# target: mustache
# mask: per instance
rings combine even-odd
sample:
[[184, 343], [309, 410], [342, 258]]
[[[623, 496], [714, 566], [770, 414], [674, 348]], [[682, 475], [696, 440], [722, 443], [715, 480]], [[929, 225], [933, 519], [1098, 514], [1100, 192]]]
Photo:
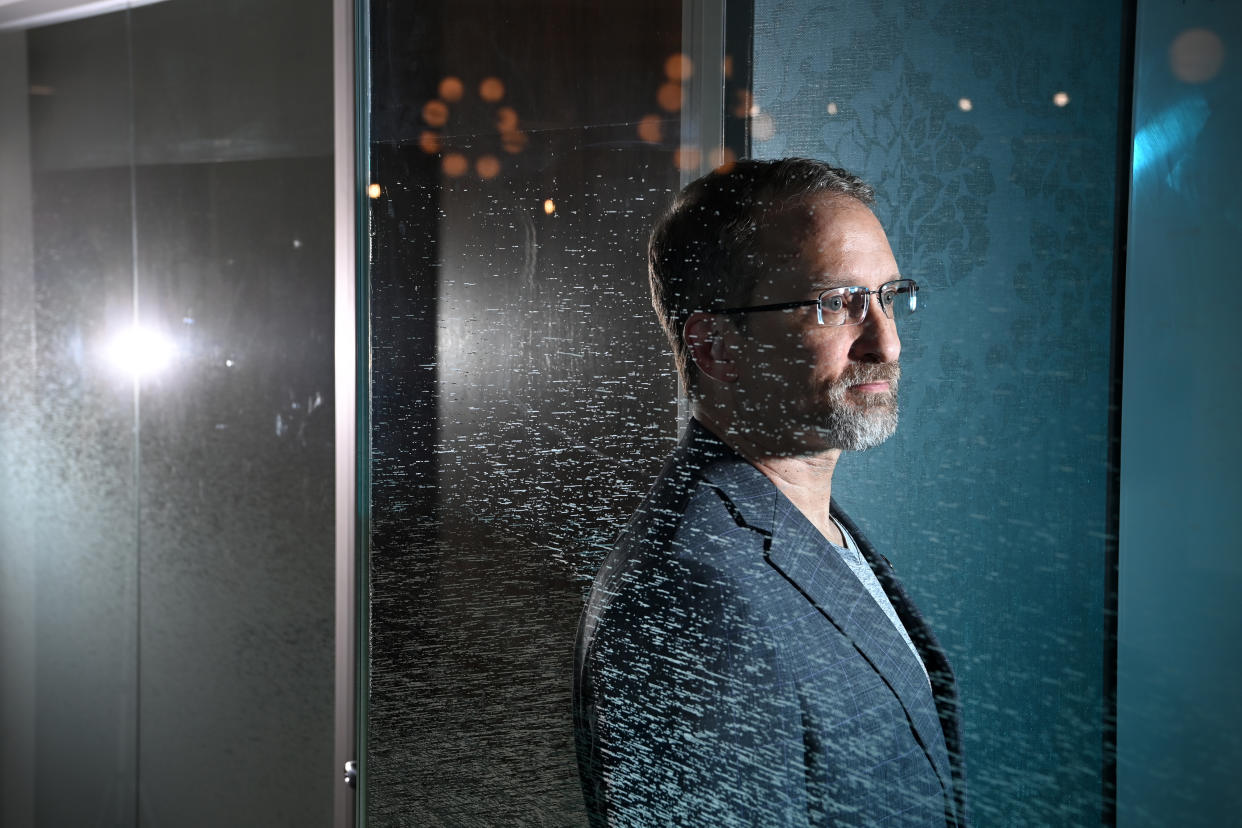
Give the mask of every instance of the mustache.
[[847, 366], [838, 379], [836, 384], [845, 387], [861, 384], [879, 382], [887, 382], [894, 385], [899, 381], [901, 372], [899, 362], [888, 362], [886, 363], [858, 363]]

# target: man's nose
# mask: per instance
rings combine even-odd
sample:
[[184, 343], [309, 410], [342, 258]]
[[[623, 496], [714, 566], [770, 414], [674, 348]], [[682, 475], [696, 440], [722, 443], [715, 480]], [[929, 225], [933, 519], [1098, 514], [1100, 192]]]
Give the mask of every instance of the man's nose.
[[882, 363], [898, 361], [901, 347], [895, 320], [885, 315], [878, 301], [872, 301], [869, 306], [866, 317], [856, 328], [858, 335], [851, 349], [851, 357], [857, 361]]

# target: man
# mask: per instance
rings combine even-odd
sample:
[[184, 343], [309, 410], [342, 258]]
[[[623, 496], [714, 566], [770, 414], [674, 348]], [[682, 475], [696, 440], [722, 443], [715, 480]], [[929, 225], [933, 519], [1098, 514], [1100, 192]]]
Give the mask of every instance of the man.
[[739, 162], [690, 184], [654, 230], [648, 251], [653, 302], [668, 336], [694, 415], [679, 445], [601, 569], [581, 620], [575, 664], [575, 708], [580, 769], [592, 825], [965, 825], [965, 800], [955, 684], [944, 654], [897, 581], [890, 566], [832, 500], [832, 475], [841, 453], [876, 446], [896, 429], [900, 320], [917, 308], [917, 285], [901, 277], [885, 234], [871, 211], [873, 191], [857, 177], [818, 161]]

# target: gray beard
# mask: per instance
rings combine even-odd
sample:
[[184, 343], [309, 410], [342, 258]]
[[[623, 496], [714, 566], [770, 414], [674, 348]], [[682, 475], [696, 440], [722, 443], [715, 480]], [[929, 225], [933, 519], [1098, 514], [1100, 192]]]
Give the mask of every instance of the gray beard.
[[[814, 428], [829, 447], [847, 451], [860, 451], [879, 446], [895, 432], [899, 417], [897, 397], [899, 370], [895, 364], [863, 366], [850, 370], [828, 389], [828, 410], [822, 411]], [[865, 406], [854, 405], [845, 399], [849, 385], [886, 379], [890, 384], [890, 392], [874, 404]]]

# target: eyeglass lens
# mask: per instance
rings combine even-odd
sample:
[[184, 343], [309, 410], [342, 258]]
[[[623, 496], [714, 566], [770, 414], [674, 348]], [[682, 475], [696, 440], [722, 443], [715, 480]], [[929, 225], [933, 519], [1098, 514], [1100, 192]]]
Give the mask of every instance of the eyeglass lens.
[[[851, 287], [838, 289], [827, 292], [820, 297], [821, 316], [823, 324], [836, 325], [857, 324], [862, 322], [866, 314], [871, 294], [865, 288]], [[907, 317], [917, 309], [918, 297], [917, 283], [904, 280], [882, 286], [875, 294], [885, 315], [897, 320]]]

